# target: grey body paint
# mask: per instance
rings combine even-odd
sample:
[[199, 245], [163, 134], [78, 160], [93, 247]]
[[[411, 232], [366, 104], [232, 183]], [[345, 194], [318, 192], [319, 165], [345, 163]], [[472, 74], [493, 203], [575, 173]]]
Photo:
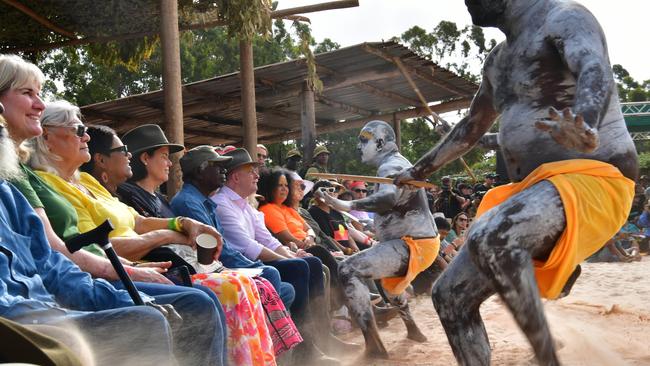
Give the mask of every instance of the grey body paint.
[[[437, 236], [437, 230], [428, 206], [424, 189], [400, 188], [391, 184], [376, 186], [374, 193], [365, 198], [345, 203], [330, 197], [325, 200], [334, 207], [340, 209], [351, 209], [375, 212], [375, 229], [379, 243], [344, 260], [339, 267], [339, 275], [351, 314], [360, 326], [366, 342], [366, 355], [373, 357], [387, 358], [388, 354], [379, 336], [372, 310], [368, 289], [363, 280], [405, 275], [410, 257], [408, 247], [400, 238], [407, 235], [417, 238]], [[398, 151], [392, 129], [387, 123], [380, 121], [370, 121], [362, 130], [358, 147], [362, 155], [362, 161], [379, 167], [377, 175], [383, 177], [391, 176], [412, 166]], [[400, 316], [406, 325], [408, 338], [423, 343], [427, 339], [418, 328], [411, 314], [404, 293], [397, 296], [388, 296], [391, 304], [398, 307]], [[363, 140], [361, 136], [369, 136], [370, 140]]]
[[[571, 159], [592, 159], [607, 162], [617, 167], [628, 178], [635, 180], [638, 173], [638, 159], [622, 115], [608, 57], [604, 34], [593, 15], [582, 6], [571, 1], [539, 0], [465, 0], [474, 23], [481, 26], [499, 27], [508, 37], [492, 51], [485, 62], [481, 86], [471, 105], [469, 115], [459, 122], [449, 134], [410, 169], [397, 176], [396, 182], [425, 177], [472, 148], [500, 115], [498, 142], [504, 154], [509, 178], [518, 183], [543, 163]], [[432, 298], [457, 360], [462, 365], [489, 365], [490, 347], [479, 311], [480, 303], [496, 292], [501, 296], [530, 342], [540, 365], [555, 365], [559, 363], [543, 310], [533, 272], [532, 259], [546, 259], [566, 225], [563, 207], [559, 195], [551, 183], [544, 181], [521, 192], [479, 218], [469, 230], [464, 248], [434, 285]], [[549, 111], [550, 107], [566, 111], [567, 118]]]

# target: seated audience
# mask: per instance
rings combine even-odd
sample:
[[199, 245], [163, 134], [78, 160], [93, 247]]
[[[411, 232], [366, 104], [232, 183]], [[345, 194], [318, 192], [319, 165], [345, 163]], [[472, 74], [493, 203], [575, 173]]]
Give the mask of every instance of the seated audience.
[[[133, 306], [133, 302], [126, 291], [116, 289], [103, 279], [95, 280], [58, 252], [50, 250], [42, 222], [23, 195], [5, 180], [20, 175], [14, 147], [4, 128], [0, 128], [0, 148], [2, 155], [0, 162], [0, 220], [5, 223], [0, 228], [0, 262], [4, 263], [0, 272], [0, 285], [4, 290], [0, 297], [0, 316], [24, 324], [38, 324], [59, 327], [64, 330], [77, 329], [89, 346], [96, 365], [130, 364], [147, 365], [167, 364], [175, 357], [180, 364], [193, 365], [223, 365], [223, 333], [215, 303], [205, 295], [188, 292], [150, 297], [144, 295], [144, 300], [153, 306]], [[27, 78], [14, 89], [0, 89], [0, 103], [13, 106], [6, 112], [24, 116], [31, 112], [14, 131], [41, 131], [39, 120], [42, 109], [32, 107], [40, 102], [39, 94], [40, 86]], [[0, 58], [0, 81], [7, 71]], [[57, 339], [64, 342], [68, 339]]]
[[[212, 265], [198, 264], [196, 251], [186, 246], [176, 246], [177, 253], [192, 266], [194, 283], [207, 286], [219, 295], [231, 333], [228, 346], [231, 356], [231, 362], [238, 364], [259, 364], [274, 358], [267, 355], [266, 333], [269, 329], [260, 323], [267, 321], [263, 311], [273, 311], [277, 321], [277, 326], [284, 325], [287, 336], [297, 333], [273, 286], [263, 278], [252, 278], [227, 268], [219, 273], [211, 273], [219, 263], [215, 261]], [[135, 201], [139, 212], [145, 217], [173, 217], [172, 209], [158, 192], [160, 185], [166, 182], [171, 164], [166, 138], [158, 125], [142, 125], [126, 133], [123, 137], [126, 146], [132, 146], [134, 155], [133, 164], [133, 175], [129, 183], [119, 184], [118, 191], [125, 192], [121, 196], [128, 203]], [[201, 146], [187, 152], [181, 159], [181, 166], [186, 169], [203, 166], [204, 171], [209, 166], [214, 167], [229, 160], [218, 155], [211, 146]], [[91, 128], [93, 138], [90, 144], [91, 154], [99, 146], [111, 144], [114, 134], [109, 128]], [[283, 346], [284, 339], [278, 334], [274, 334], [275, 344], [279, 354], [285, 350]], [[261, 342], [255, 342], [254, 335], [246, 329], [259, 329]], [[213, 181], [217, 174], [210, 174]], [[259, 295], [254, 292], [256, 287], [259, 291]], [[245, 291], [237, 291], [238, 287]], [[224, 289], [234, 286], [231, 290]]]
[[246, 202], [246, 198], [257, 191], [258, 173], [259, 164], [253, 161], [246, 150], [240, 148], [227, 153], [232, 159], [226, 167], [227, 173], [226, 183], [213, 198], [216, 205], [216, 214], [222, 226], [224, 237], [231, 246], [252, 260], [260, 260], [278, 269], [283, 279], [292, 284], [296, 291], [296, 298], [291, 308], [292, 315], [306, 341], [295, 349], [296, 359], [300, 362], [323, 365], [331, 365], [340, 364], [337, 360], [326, 356], [317, 348], [314, 341], [328, 348], [344, 346], [344, 343], [330, 333], [328, 327], [315, 326], [317, 319], [327, 319], [327, 308], [324, 296], [324, 284], [322, 262], [301, 249], [294, 254], [284, 246], [266, 229], [262, 213], [255, 210]]
[[[333, 209], [321, 200], [314, 198], [314, 203], [308, 210], [309, 213], [318, 224], [321, 230], [329, 236], [334, 239], [341, 251], [348, 255], [359, 252], [357, 245], [349, 234], [349, 230], [341, 213]], [[334, 193], [335, 189], [330, 181], [322, 180], [314, 184], [313, 192], [324, 187]]]
[[[41, 126], [34, 121], [25, 124], [24, 114], [40, 116], [45, 107], [39, 96], [40, 88], [45, 77], [36, 66], [16, 56], [2, 55], [0, 59], [0, 67], [3, 71], [0, 88], [3, 92], [0, 95], [8, 111], [6, 115], [6, 125], [21, 160], [20, 165], [23, 174], [11, 180], [12, 184], [21, 191], [43, 223], [48, 241], [52, 248], [63, 254], [93, 276], [113, 281], [118, 279], [117, 274], [108, 260], [85, 251], [79, 251], [73, 254], [69, 253], [63, 241], [79, 234], [76, 214], [73, 207], [25, 164], [29, 157], [29, 149], [25, 148], [25, 141], [42, 133]], [[145, 267], [126, 266], [134, 280], [150, 282], [169, 283], [159, 272], [164, 272], [170, 263], [152, 263]], [[25, 94], [29, 91], [29, 105], [21, 98], [12, 97], [19, 93]]]

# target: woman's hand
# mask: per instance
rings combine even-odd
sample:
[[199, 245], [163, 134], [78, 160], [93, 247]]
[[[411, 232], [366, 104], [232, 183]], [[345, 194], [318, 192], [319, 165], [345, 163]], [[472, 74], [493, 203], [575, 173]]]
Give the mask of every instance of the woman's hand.
[[296, 257], [300, 258], [309, 257], [313, 255], [307, 252], [302, 249], [298, 249], [295, 254], [296, 256]]

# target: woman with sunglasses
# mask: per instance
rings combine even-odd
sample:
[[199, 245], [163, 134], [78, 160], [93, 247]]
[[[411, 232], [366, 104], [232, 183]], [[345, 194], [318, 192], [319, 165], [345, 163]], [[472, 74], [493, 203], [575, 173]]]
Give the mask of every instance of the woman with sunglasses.
[[[70, 254], [63, 241], [79, 234], [76, 213], [68, 201], [37, 175], [26, 163], [30, 156], [30, 150], [25, 146], [28, 140], [41, 135], [44, 132], [39, 120], [46, 107], [40, 97], [41, 86], [44, 81], [44, 75], [36, 66], [12, 55], [0, 55], [0, 100], [5, 109], [3, 113], [9, 135], [17, 148], [21, 162], [20, 166], [23, 172], [24, 178], [12, 182], [28, 200], [43, 223], [48, 241], [52, 248], [63, 254], [77, 264], [80, 268], [96, 277], [103, 278], [113, 281], [118, 279], [117, 274], [108, 260], [85, 251], [80, 251]], [[147, 282], [170, 283], [159, 272], [165, 271], [164, 264], [153, 263], [148, 267], [127, 267], [135, 280]], [[84, 137], [80, 127], [73, 131], [78, 136]]]
[[[202, 266], [197, 263], [195, 252], [185, 250], [181, 247], [175, 247], [180, 255], [187, 261], [194, 283], [203, 285], [212, 289], [219, 296], [231, 334], [228, 340], [228, 348], [231, 355], [231, 364], [250, 364], [259, 365], [259, 361], [279, 356], [293, 344], [299, 343], [301, 338], [294, 324], [273, 285], [262, 276], [249, 277], [227, 269], [219, 273], [205, 273]], [[126, 133], [123, 137], [123, 141], [133, 147], [134, 156], [131, 162], [132, 175], [127, 182], [120, 182], [117, 191], [121, 201], [133, 208], [141, 215], [147, 217], [170, 218], [175, 216], [165, 197], [159, 191], [159, 187], [169, 179], [169, 169], [172, 165], [168, 155], [184, 150], [183, 145], [169, 144], [160, 127], [156, 125], [142, 125]], [[244, 337], [248, 329], [255, 329], [254, 325], [260, 322], [261, 338], [272, 329], [271, 338], [275, 351], [271, 351], [255, 345], [251, 340], [252, 336]], [[237, 283], [239, 287], [247, 290], [233, 295], [228, 283]], [[94, 133], [98, 145], [108, 138], [101, 133]], [[248, 361], [247, 358], [258, 353], [265, 355], [258, 360]], [[215, 176], [220, 173], [219, 166], [210, 166]], [[263, 315], [264, 311], [272, 315], [272, 319]], [[246, 304], [250, 304], [252, 310], [246, 309]], [[263, 314], [255, 319], [250, 314], [256, 315]], [[264, 346], [265, 342], [257, 342]], [[210, 165], [215, 162], [206, 162]]]
[[465, 238], [469, 223], [469, 216], [464, 212], [459, 212], [452, 220], [451, 225], [451, 229], [446, 237], [446, 241], [450, 243], [454, 248], [455, 250], [459, 250], [464, 243]]

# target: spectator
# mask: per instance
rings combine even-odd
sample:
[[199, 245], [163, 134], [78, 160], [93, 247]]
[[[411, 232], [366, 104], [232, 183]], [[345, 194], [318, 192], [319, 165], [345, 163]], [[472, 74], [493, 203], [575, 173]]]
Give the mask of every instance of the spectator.
[[269, 161], [268, 150], [263, 144], [257, 144], [256, 149], [257, 157], [257, 161], [261, 168], [262, 167], [266, 167]]
[[442, 178], [441, 183], [441, 190], [435, 203], [435, 212], [441, 212], [448, 218], [452, 218], [462, 211], [465, 204], [465, 200], [459, 193], [452, 189], [451, 178], [447, 176]]
[[[296, 350], [297, 361], [323, 365], [339, 365], [337, 360], [326, 356], [316, 347], [315, 340], [330, 349], [344, 344], [330, 333], [328, 327], [315, 327], [315, 319], [313, 313], [320, 312], [320, 320], [327, 317], [324, 295], [324, 288], [322, 264], [320, 260], [301, 250], [294, 254], [288, 250], [266, 229], [262, 213], [254, 210], [244, 199], [257, 191], [258, 173], [259, 163], [253, 162], [246, 149], [237, 149], [225, 155], [233, 158], [226, 168], [228, 172], [226, 183], [212, 199], [217, 205], [216, 214], [223, 227], [224, 237], [234, 248], [252, 260], [260, 260], [278, 269], [285, 280], [293, 285], [296, 291], [296, 298], [291, 310], [305, 340]], [[307, 323], [311, 323], [311, 329], [306, 329]], [[319, 337], [314, 333], [319, 331]]]
[[[36, 118], [25, 120], [24, 115], [40, 116], [45, 107], [39, 95], [44, 76], [36, 66], [15, 56], [2, 55], [0, 61], [0, 97], [8, 111], [5, 113], [7, 129], [22, 161], [18, 164], [22, 172], [10, 182], [21, 191], [43, 223], [48, 241], [53, 249], [63, 254], [93, 276], [113, 281], [118, 279], [117, 274], [108, 260], [84, 251], [79, 251], [74, 254], [69, 253], [63, 241], [79, 234], [76, 213], [71, 205], [25, 164], [29, 157], [29, 150], [24, 147], [25, 141], [41, 134], [42, 130]], [[134, 280], [152, 282], [170, 283], [159, 272], [166, 271], [167, 263], [160, 263], [148, 268], [126, 266]], [[25, 97], [15, 97], [21, 92]], [[10, 158], [10, 155], [1, 155], [5, 158]]]
[[[267, 291], [265, 299], [279, 299], [272, 284], [263, 279], [255, 280], [243, 274], [226, 269], [216, 273], [210, 273], [222, 266], [218, 261], [205, 265], [198, 263], [196, 251], [187, 246], [177, 246], [176, 250], [190, 266], [192, 282], [207, 287], [217, 295], [224, 310], [229, 331], [228, 336], [229, 364], [263, 365], [274, 359], [274, 353], [262, 303], [260, 293]], [[136, 159], [133, 170], [133, 176], [138, 178], [130, 183], [122, 183], [120, 186], [130, 193], [127, 197], [135, 197], [139, 212], [148, 217], [171, 218], [174, 214], [164, 198], [156, 194], [158, 187], [167, 181], [171, 162], [169, 156], [170, 148], [160, 127], [156, 125], [142, 125], [126, 133], [123, 138], [134, 151]], [[230, 160], [217, 155], [211, 146], [203, 146], [191, 150], [181, 158], [181, 166], [189, 164], [193, 167], [203, 164], [204, 168]], [[91, 140], [91, 152], [94, 144], [113, 140], [114, 134], [108, 133], [102, 134], [96, 133], [98, 138]], [[287, 313], [281, 303], [278, 315]], [[197, 160], [197, 157], [206, 157], [205, 153], [210, 159]], [[286, 314], [281, 321], [284, 325], [287, 320]], [[277, 349], [283, 352], [282, 344]], [[159, 207], [167, 207], [164, 211]]]
[[[314, 203], [308, 210], [309, 213], [318, 224], [321, 230], [336, 241], [338, 247], [344, 254], [349, 255], [359, 252], [359, 248], [349, 234], [349, 230], [341, 213], [333, 209], [322, 200], [315, 198]], [[324, 180], [316, 182], [312, 191], [315, 191], [320, 188], [324, 187], [334, 194], [335, 190], [331, 182]]]
[[484, 182], [481, 184], [476, 184], [474, 187], [474, 192], [484, 191], [484, 192], [494, 187], [496, 182], [500, 175], [492, 173], [489, 173], [485, 175]]
[[453, 246], [455, 250], [459, 250], [464, 243], [469, 222], [469, 216], [464, 212], [459, 212], [452, 220], [451, 225], [451, 229], [447, 235], [446, 240]]
[[313, 159], [314, 161], [309, 167], [303, 175], [306, 180], [315, 181], [319, 180], [319, 178], [313, 176], [312, 173], [328, 173], [328, 161], [330, 153], [326, 146], [319, 146], [314, 149], [313, 154]]
[[[172, 358], [172, 342], [178, 362], [189, 365], [223, 364], [221, 344], [223, 334], [215, 304], [207, 297], [188, 292], [155, 296], [157, 302], [167, 306], [135, 307], [127, 292], [116, 289], [104, 280], [94, 280], [62, 255], [50, 249], [41, 220], [24, 197], [5, 180], [20, 170], [10, 152], [15, 148], [3, 132], [0, 141], [4, 153], [0, 165], [0, 219], [6, 224], [0, 227], [0, 262], [6, 263], [0, 273], [0, 284], [4, 290], [0, 298], [0, 316], [20, 323], [49, 325], [66, 329], [78, 328], [93, 351], [97, 365], [131, 364], [146, 365], [168, 364]], [[12, 113], [25, 115], [25, 111], [18, 108], [31, 108], [38, 99], [40, 85], [25, 77], [24, 85], [0, 91], [2, 103], [14, 106]], [[39, 119], [42, 109], [28, 118], [23, 117], [23, 124], [16, 130], [40, 132]], [[0, 69], [0, 81], [6, 77], [7, 67]], [[58, 131], [74, 135], [71, 130]], [[146, 302], [153, 299], [145, 295]], [[181, 325], [179, 315], [184, 319]]]
[[285, 159], [285, 164], [283, 167], [288, 170], [293, 171], [298, 171], [298, 168], [300, 163], [302, 159], [302, 155], [298, 149], [292, 149], [288, 151], [288, 152]]

